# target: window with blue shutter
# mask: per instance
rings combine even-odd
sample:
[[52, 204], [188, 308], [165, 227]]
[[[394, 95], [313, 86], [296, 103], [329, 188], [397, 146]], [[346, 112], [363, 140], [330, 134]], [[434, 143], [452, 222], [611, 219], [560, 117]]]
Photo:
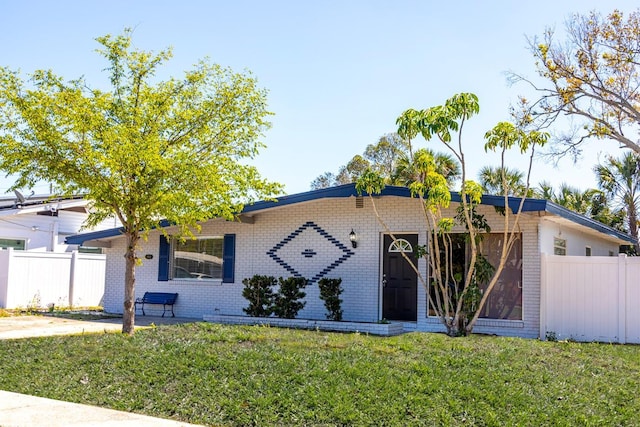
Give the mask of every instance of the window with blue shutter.
[[236, 234], [224, 234], [223, 251], [223, 272], [222, 283], [234, 283], [235, 258], [235, 242]]
[[160, 235], [159, 250], [159, 256], [158, 281], [169, 281], [169, 261], [170, 245], [168, 240], [164, 235]]
[[[235, 267], [235, 234], [227, 234], [222, 237], [202, 237], [181, 242], [175, 240], [171, 241], [164, 236], [160, 235], [158, 281], [179, 280], [220, 280], [224, 283], [233, 283]], [[172, 252], [171, 244], [176, 245]], [[174, 254], [171, 260], [172, 253]]]

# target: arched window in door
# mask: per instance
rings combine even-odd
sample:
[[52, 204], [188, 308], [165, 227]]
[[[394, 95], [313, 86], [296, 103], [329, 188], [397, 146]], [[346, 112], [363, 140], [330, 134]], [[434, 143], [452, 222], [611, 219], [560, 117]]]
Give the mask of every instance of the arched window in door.
[[388, 252], [393, 253], [398, 253], [403, 252], [407, 253], [412, 253], [413, 251], [412, 245], [407, 240], [403, 239], [398, 239], [393, 241], [390, 245], [388, 249]]

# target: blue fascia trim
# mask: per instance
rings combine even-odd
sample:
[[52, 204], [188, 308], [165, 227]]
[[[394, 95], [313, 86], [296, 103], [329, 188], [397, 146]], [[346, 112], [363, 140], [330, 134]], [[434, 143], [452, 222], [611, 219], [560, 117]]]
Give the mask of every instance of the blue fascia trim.
[[[282, 196], [273, 201], [259, 201], [244, 207], [242, 213], [248, 213], [300, 203], [329, 198], [341, 198], [361, 196], [368, 196], [367, 193], [358, 194], [354, 183], [289, 195]], [[527, 198], [524, 202], [522, 212], [547, 212], [558, 216], [632, 244], [636, 242], [633, 237], [605, 225], [546, 200]], [[81, 244], [85, 241], [115, 237], [122, 234], [123, 228], [112, 229], [75, 235], [67, 237], [65, 241], [68, 244]], [[391, 186], [386, 186], [379, 196], [411, 197], [411, 192], [407, 187]], [[480, 204], [501, 207], [505, 206], [504, 196], [484, 195]], [[517, 212], [522, 199], [518, 197], [508, 197], [508, 206], [513, 212]], [[452, 202], [461, 202], [460, 194], [456, 192], [451, 192]], [[164, 220], [159, 224], [162, 228], [170, 225], [168, 221]]]
[[[93, 240], [98, 240], [102, 239], [115, 237], [124, 234], [124, 227], [119, 227], [115, 228], [79, 234], [73, 235], [66, 237], [65, 242], [66, 244], [81, 245], [86, 241]], [[163, 228], [172, 224], [166, 220], [161, 220], [158, 226]]]
[[124, 228], [121, 227], [117, 228], [109, 229], [98, 231], [72, 235], [65, 238], [65, 243], [75, 245], [82, 245], [85, 241], [94, 240], [98, 240], [117, 236], [123, 234]]

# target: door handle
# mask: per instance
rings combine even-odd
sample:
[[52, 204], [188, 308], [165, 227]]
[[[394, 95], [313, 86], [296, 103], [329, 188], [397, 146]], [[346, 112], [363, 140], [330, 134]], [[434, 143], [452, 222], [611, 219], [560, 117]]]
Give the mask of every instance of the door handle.
[[385, 286], [386, 288], [387, 283], [386, 274], [383, 274], [382, 284], [384, 288]]

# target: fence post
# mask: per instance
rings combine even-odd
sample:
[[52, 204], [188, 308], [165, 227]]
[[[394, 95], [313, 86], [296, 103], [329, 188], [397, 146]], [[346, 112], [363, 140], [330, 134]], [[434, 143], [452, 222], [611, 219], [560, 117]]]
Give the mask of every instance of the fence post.
[[627, 258], [626, 254], [619, 254], [618, 259], [617, 292], [618, 290], [618, 342], [625, 345], [627, 332], [626, 329], [626, 322], [627, 284]]
[[9, 297], [10, 299], [9, 288], [10, 266], [13, 253], [13, 248], [10, 247], [6, 249], [0, 249], [0, 308], [9, 308]]
[[548, 258], [547, 254], [543, 252], [541, 255], [541, 261], [540, 284], [540, 318], [539, 339], [546, 340], [547, 328], [547, 312], [546, 314], [547, 306], [546, 302], [547, 294], [547, 274], [546, 274]]
[[70, 263], [69, 286], [68, 298], [69, 300], [69, 307], [71, 308], [73, 307], [74, 291], [75, 284], [76, 266], [76, 262], [78, 254], [78, 250], [73, 250]]

